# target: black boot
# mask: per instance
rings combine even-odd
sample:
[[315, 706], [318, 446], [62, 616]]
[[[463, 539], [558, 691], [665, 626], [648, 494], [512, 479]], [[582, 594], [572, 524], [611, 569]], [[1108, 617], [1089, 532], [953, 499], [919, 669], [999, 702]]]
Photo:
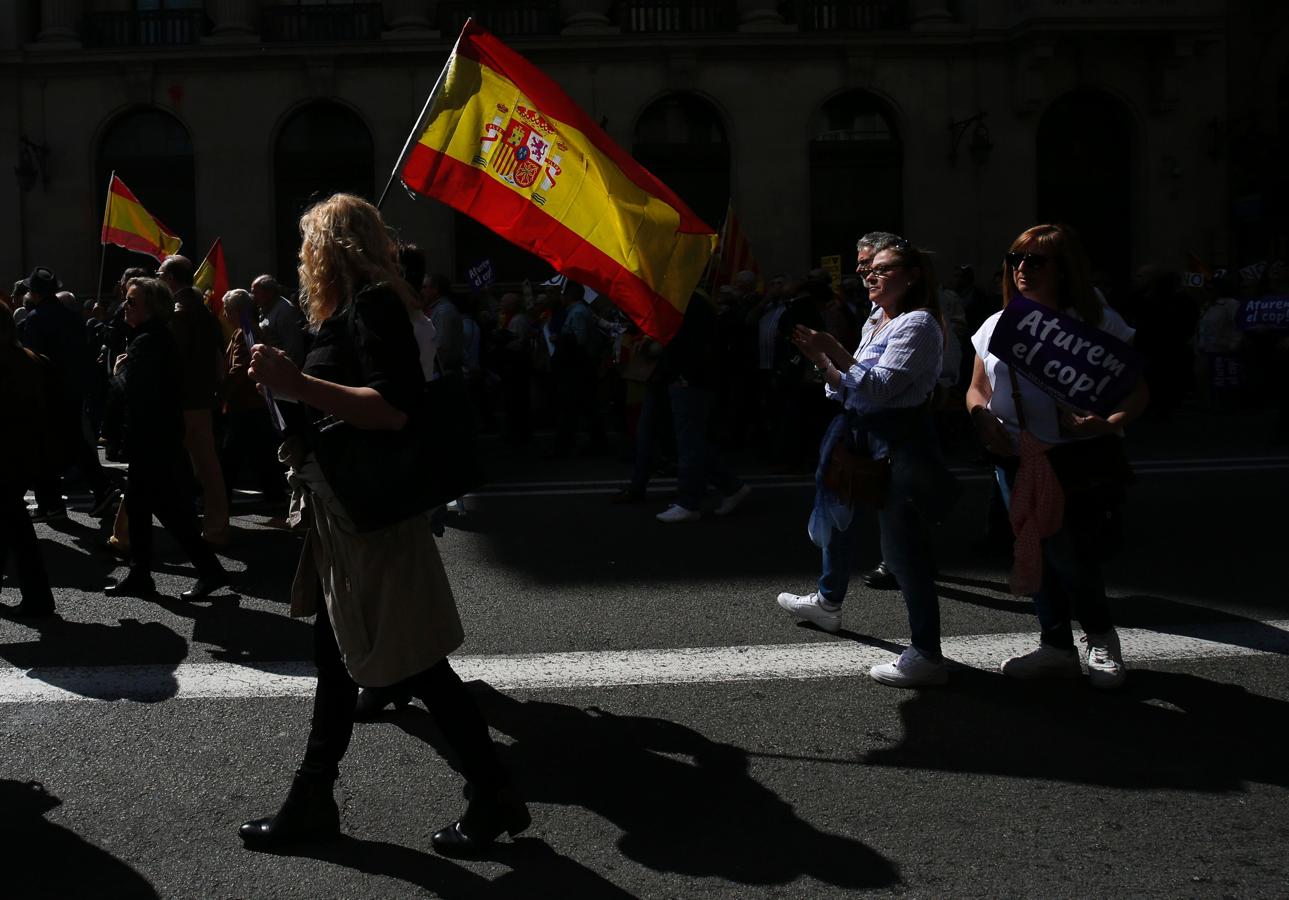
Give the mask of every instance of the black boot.
[[531, 816], [525, 804], [510, 787], [488, 792], [475, 786], [470, 792], [467, 811], [461, 819], [432, 836], [432, 843], [436, 850], [445, 856], [470, 857], [475, 856], [492, 844], [503, 831], [514, 837], [531, 825]]
[[410, 703], [412, 694], [409, 689], [394, 685], [395, 686], [377, 688], [367, 687], [361, 688], [356, 703], [354, 717], [355, 721], [369, 721], [376, 718], [392, 703], [396, 709], [405, 709]]
[[108, 596], [119, 596], [149, 599], [157, 595], [155, 584], [149, 572], [132, 568], [127, 576], [120, 581], [104, 586], [103, 593]]
[[277, 846], [293, 842], [307, 842], [333, 839], [339, 835], [339, 812], [332, 793], [334, 779], [297, 773], [285, 801], [276, 815], [246, 822], [239, 827], [239, 835], [247, 847], [257, 848]]
[[891, 590], [898, 589], [899, 585], [896, 577], [882, 560], [876, 568], [864, 576], [863, 581], [868, 587], [879, 590]]

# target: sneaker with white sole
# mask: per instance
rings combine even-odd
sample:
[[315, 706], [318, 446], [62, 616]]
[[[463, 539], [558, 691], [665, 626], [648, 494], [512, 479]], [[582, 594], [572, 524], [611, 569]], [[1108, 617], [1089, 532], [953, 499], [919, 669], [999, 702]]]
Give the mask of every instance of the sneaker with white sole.
[[733, 513], [742, 501], [750, 494], [751, 490], [750, 485], [744, 484], [738, 490], [731, 494], [722, 498], [720, 502], [716, 507], [714, 511], [714, 515], [719, 516], [725, 516]]
[[927, 686], [944, 685], [947, 681], [947, 670], [944, 662], [930, 659], [915, 648], [910, 646], [894, 662], [873, 666], [870, 670], [870, 676], [880, 683], [896, 687], [913, 688]]
[[1003, 674], [1013, 678], [1028, 680], [1075, 678], [1082, 676], [1078, 653], [1074, 648], [1066, 649], [1041, 644], [1037, 649], [1023, 655], [1007, 659], [1000, 667]]
[[817, 593], [798, 595], [785, 592], [778, 595], [777, 601], [779, 606], [795, 618], [812, 623], [821, 629], [833, 634], [839, 630], [841, 622], [841, 606], [830, 607], [825, 605]]
[[672, 504], [668, 509], [656, 515], [656, 519], [661, 522], [668, 523], [689, 522], [698, 521], [701, 517], [701, 512], [697, 510], [691, 510], [678, 504]]
[[1086, 660], [1089, 682], [1093, 687], [1104, 689], [1118, 688], [1126, 678], [1126, 668], [1123, 662], [1120, 643], [1115, 629], [1111, 628], [1108, 632], [1097, 634], [1088, 633], [1082, 639], [1087, 645], [1087, 655]]

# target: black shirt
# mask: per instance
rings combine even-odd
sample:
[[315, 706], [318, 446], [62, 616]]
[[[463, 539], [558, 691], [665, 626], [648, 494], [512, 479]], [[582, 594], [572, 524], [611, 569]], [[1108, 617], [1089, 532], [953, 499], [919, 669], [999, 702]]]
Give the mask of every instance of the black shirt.
[[419, 358], [419, 351], [406, 307], [396, 293], [385, 283], [362, 289], [351, 303], [340, 306], [319, 328], [318, 333], [306, 358], [303, 370], [309, 376], [352, 387], [365, 386], [376, 390], [391, 405], [408, 415], [413, 412], [424, 389], [424, 379]]

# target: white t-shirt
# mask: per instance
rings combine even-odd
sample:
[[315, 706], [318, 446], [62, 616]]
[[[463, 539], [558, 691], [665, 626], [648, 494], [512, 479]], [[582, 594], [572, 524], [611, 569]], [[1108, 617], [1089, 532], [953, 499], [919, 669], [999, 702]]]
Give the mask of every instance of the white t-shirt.
[[[987, 318], [972, 338], [972, 345], [984, 365], [992, 390], [988, 408], [1004, 425], [1013, 436], [1018, 435], [1019, 430], [1008, 366], [988, 350], [993, 332], [1003, 312], [999, 311]], [[1018, 381], [1028, 429], [1039, 441], [1049, 444], [1067, 443], [1076, 438], [1060, 434], [1058, 403], [1025, 375], [1019, 373]], [[1125, 342], [1131, 342], [1135, 332], [1115, 310], [1104, 305], [1099, 329]], [[1067, 313], [1078, 318], [1072, 309]]]
[[414, 315], [412, 321], [414, 334], [418, 347], [421, 367], [426, 380], [432, 380], [436, 377], [435, 370], [435, 359], [437, 352], [437, 331], [432, 321], [423, 314]]

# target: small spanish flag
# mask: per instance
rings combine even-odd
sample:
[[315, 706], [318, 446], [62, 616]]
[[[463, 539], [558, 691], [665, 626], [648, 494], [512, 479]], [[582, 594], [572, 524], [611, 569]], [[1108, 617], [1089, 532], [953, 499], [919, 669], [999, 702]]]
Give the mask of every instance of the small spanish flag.
[[224, 295], [229, 289], [229, 280], [222, 247], [222, 238], [217, 238], [206, 256], [194, 274], [193, 287], [204, 297], [207, 291], [212, 292], [207, 305], [217, 317], [222, 313]]
[[752, 255], [751, 248], [734, 212], [732, 200], [727, 208], [725, 221], [720, 234], [719, 246], [717, 251], [718, 259], [713, 278], [713, 286], [717, 288], [732, 284], [736, 275], [742, 271], [751, 271], [757, 274], [759, 280], [759, 269]]
[[182, 244], [181, 239], [170, 232], [166, 226], [148, 212], [114, 172], [111, 176], [102, 229], [101, 244], [111, 244], [152, 256], [159, 261], [177, 252]]
[[717, 236], [673, 192], [622, 149], [545, 74], [469, 19], [394, 171], [410, 190], [440, 200], [468, 215], [506, 239], [551, 263], [557, 271], [606, 295], [652, 337], [666, 343], [679, 328], [686, 307], [712, 253]]

